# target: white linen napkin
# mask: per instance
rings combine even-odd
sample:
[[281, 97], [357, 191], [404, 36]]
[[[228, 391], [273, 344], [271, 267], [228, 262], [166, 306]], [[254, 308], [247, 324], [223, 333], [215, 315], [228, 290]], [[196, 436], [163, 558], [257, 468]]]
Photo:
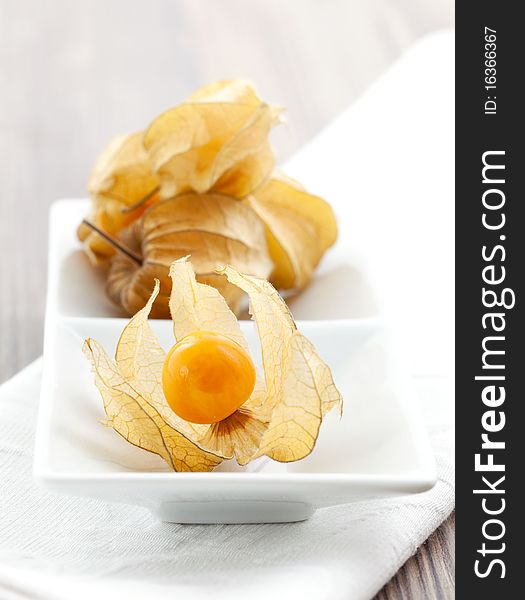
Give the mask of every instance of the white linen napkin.
[[450, 412], [452, 395], [446, 380], [433, 377], [415, 379], [437, 458], [439, 481], [434, 489], [426, 493], [405, 498], [363, 502], [318, 510], [309, 521], [291, 524], [225, 525], [179, 525], [159, 522], [144, 508], [47, 493], [34, 483], [32, 473], [33, 440], [42, 366], [39, 359], [0, 388], [0, 599], [11, 600], [32, 597], [48, 600], [116, 599], [139, 600], [155, 597], [182, 597], [194, 599], [213, 597], [219, 599], [272, 598], [334, 600], [371, 598], [449, 514], [453, 507], [453, 472], [451, 458]]
[[33, 440], [42, 364], [38, 360], [0, 388], [0, 599], [15, 600], [28, 597], [49, 600], [82, 598], [142, 600], [158, 593], [194, 599], [276, 598], [330, 600], [369, 600], [453, 510], [452, 416], [453, 392], [451, 388], [453, 263], [452, 48], [451, 33], [443, 33], [417, 44], [361, 99], [291, 161], [286, 171], [332, 202], [338, 217], [341, 240], [323, 264], [310, 289], [292, 304], [295, 317], [315, 318], [319, 306], [330, 317], [363, 316], [380, 308], [398, 328], [436, 455], [439, 481], [432, 491], [414, 496], [357, 503], [318, 510], [308, 522], [286, 524], [192, 526], [160, 523], [144, 508], [50, 494], [35, 485], [32, 475]]

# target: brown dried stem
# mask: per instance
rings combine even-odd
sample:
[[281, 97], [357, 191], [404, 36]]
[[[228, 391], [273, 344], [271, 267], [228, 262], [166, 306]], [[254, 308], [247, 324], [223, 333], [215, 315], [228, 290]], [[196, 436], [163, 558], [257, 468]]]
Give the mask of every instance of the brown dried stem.
[[119, 241], [114, 238], [94, 224], [84, 218], [82, 222], [84, 224], [95, 232], [101, 237], [113, 246], [114, 248], [139, 265], [142, 265], [142, 258], [125, 246]]

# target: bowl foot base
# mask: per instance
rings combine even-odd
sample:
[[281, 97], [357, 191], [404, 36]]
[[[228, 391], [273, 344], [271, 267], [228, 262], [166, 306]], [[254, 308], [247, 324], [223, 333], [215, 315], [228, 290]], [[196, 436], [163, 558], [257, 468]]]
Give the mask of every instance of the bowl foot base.
[[296, 502], [262, 501], [220, 501], [198, 502], [174, 502], [164, 502], [153, 511], [158, 518], [163, 521], [185, 524], [214, 524], [273, 523], [294, 522], [306, 520], [315, 512], [312, 505], [306, 503]]

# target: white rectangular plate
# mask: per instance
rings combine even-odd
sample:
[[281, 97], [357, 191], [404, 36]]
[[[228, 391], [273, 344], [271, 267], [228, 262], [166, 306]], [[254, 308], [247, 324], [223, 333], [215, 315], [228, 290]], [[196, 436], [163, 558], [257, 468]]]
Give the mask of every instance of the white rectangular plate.
[[[211, 473], [172, 473], [160, 458], [134, 447], [99, 422], [104, 416], [100, 395], [94, 385], [89, 365], [81, 350], [84, 337], [94, 337], [112, 353], [126, 320], [114, 317], [118, 313], [105, 299], [101, 280], [84, 258], [74, 237], [74, 227], [86, 210], [85, 202], [71, 201], [57, 203], [52, 211], [48, 298], [42, 391], [35, 454], [35, 476], [47, 487], [62, 492], [146, 506], [165, 520], [181, 522], [256, 522], [301, 520], [311, 515], [316, 508], [371, 498], [386, 497], [426, 491], [435, 484], [436, 474], [434, 461], [409, 380], [399, 363], [392, 337], [378, 317], [298, 321], [299, 328], [313, 343], [332, 369], [336, 383], [345, 398], [344, 416], [330, 413], [323, 423], [316, 447], [310, 456], [296, 463], [282, 464], [263, 458], [242, 469], [229, 460]], [[159, 320], [151, 324], [167, 350], [173, 343], [171, 322]], [[241, 323], [255, 357], [260, 353], [253, 323], [249, 321]]]

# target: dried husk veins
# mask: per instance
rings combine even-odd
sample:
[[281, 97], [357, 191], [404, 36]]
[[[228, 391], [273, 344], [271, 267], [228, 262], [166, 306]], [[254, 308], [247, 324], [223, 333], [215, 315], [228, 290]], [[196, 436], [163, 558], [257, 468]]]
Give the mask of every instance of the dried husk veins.
[[[201, 331], [212, 331], [223, 335], [233, 340], [249, 352], [248, 344], [242, 332], [238, 321], [217, 289], [196, 281], [192, 264], [185, 257], [174, 262], [170, 268], [170, 276], [172, 280], [172, 289], [169, 306], [173, 321], [175, 339], [179, 340], [194, 332]], [[257, 380], [254, 392], [249, 400], [231, 416], [219, 423], [207, 426], [193, 426], [199, 428], [191, 438], [207, 451], [218, 452], [226, 456], [235, 456], [239, 465], [247, 464], [257, 449], [268, 422], [268, 415], [259, 409], [263, 403], [266, 394], [263, 381], [257, 372]]]
[[160, 295], [152, 310], [152, 317], [169, 318], [168, 301], [171, 286], [168, 276], [170, 263], [182, 256], [190, 255], [198, 280], [213, 286], [219, 290], [233, 311], [238, 311], [243, 293], [214, 271], [217, 264], [231, 264], [240, 270], [261, 277], [268, 277], [273, 267], [268, 252], [264, 226], [253, 210], [247, 205], [231, 197], [220, 194], [198, 194], [188, 193], [157, 203], [149, 208], [140, 219], [120, 236], [127, 247], [142, 256], [142, 264], [138, 265], [124, 255], [116, 255], [112, 260], [107, 281], [107, 291], [112, 300], [123, 307], [129, 315], [141, 308], [147, 301], [154, 277], [161, 281]]
[[229, 280], [247, 293], [250, 300], [250, 310], [256, 322], [261, 346], [266, 385], [266, 398], [261, 410], [271, 414], [268, 426], [262, 438], [257, 452], [251, 459], [264, 455], [281, 462], [290, 462], [303, 458], [313, 450], [323, 415], [336, 406], [342, 407], [342, 398], [334, 383], [329, 367], [322, 360], [309, 340], [299, 332], [285, 303], [269, 282], [241, 274], [227, 266], [223, 271]]
[[[285, 304], [268, 282], [244, 275], [229, 266], [222, 271], [230, 281], [248, 293], [260, 340], [263, 358], [264, 380], [259, 377], [252, 397], [230, 417], [215, 425], [197, 425], [182, 421], [169, 407], [163, 394], [161, 380], [165, 353], [149, 326], [148, 317], [159, 292], [158, 281], [145, 307], [132, 318], [122, 333], [117, 346], [115, 362], [111, 361], [94, 340], [86, 341], [85, 350], [94, 367], [97, 385], [103, 397], [109, 425], [130, 442], [160, 455], [176, 470], [209, 470], [223, 459], [233, 457], [242, 465], [265, 454], [274, 459], [285, 462], [301, 459], [313, 450], [323, 414], [342, 402], [327, 366], [319, 357], [310, 342], [299, 333]], [[173, 317], [175, 338], [180, 339], [194, 331], [209, 330], [223, 334], [247, 348], [247, 343], [234, 316], [217, 290], [196, 281], [191, 263], [185, 258], [174, 262], [169, 269], [173, 284], [170, 302]]]
[[131, 134], [120, 136], [113, 140], [98, 158], [88, 183], [88, 192], [93, 197], [104, 197], [120, 203], [127, 207], [136, 205], [142, 199], [147, 196], [159, 186], [159, 180], [153, 171], [150, 158], [143, 146], [143, 131]]
[[266, 225], [269, 251], [274, 265], [270, 280], [278, 289], [303, 288], [308, 284], [316, 267], [327, 249], [335, 243], [337, 236], [337, 223], [332, 209], [328, 203], [321, 198], [308, 193], [299, 183], [281, 174], [274, 174], [270, 180], [246, 200]]
[[[252, 269], [244, 264], [241, 256], [243, 247], [229, 241], [229, 258], [215, 256], [215, 264], [231, 264], [242, 271], [261, 277], [269, 276], [272, 283], [279, 289], [301, 289], [307, 285], [322, 255], [335, 239], [337, 232], [332, 211], [324, 201], [308, 193], [297, 183], [272, 173], [275, 160], [267, 135], [280, 118], [281, 108], [262, 101], [251, 83], [238, 79], [215, 82], [197, 91], [184, 103], [159, 116], [146, 131], [120, 137], [113, 141], [98, 159], [89, 183], [93, 209], [89, 219], [98, 227], [121, 242], [134, 247], [143, 256], [143, 234], [136, 224], [147, 209], [159, 199], [192, 192], [213, 196], [219, 193], [246, 203], [265, 225], [267, 247], [263, 257], [270, 255], [273, 265], [271, 275], [264, 275], [262, 268]], [[154, 252], [162, 256], [148, 256], [140, 268], [114, 251], [114, 247], [82, 223], [77, 231], [92, 262], [104, 263], [111, 257], [110, 277], [107, 285], [110, 296], [131, 315], [146, 302], [154, 276], [161, 279], [161, 293], [152, 313], [153, 317], [167, 317], [167, 301], [169, 286], [166, 270], [167, 262], [190, 252], [195, 260], [216, 250], [216, 244], [209, 245], [209, 235], [198, 250], [192, 234], [190, 244], [181, 231], [177, 232], [178, 248], [167, 249], [168, 241]], [[215, 286], [223, 293], [231, 307], [237, 312], [241, 296], [240, 292], [212, 271], [206, 272], [196, 264], [198, 280]], [[232, 257], [239, 253], [239, 261]]]
[[[88, 191], [90, 195], [92, 206], [89, 220], [113, 237], [140, 216], [148, 204], [156, 200], [155, 193], [159, 185], [159, 178], [153, 171], [150, 159], [142, 144], [143, 132], [116, 137], [102, 153], [97, 160], [88, 183]], [[79, 239], [84, 242], [87, 253], [94, 262], [101, 262], [114, 254], [114, 247], [82, 223], [78, 229]]]
[[[112, 428], [131, 444], [161, 456], [174, 471], [209, 471], [222, 462], [222, 457], [202, 450], [181, 433], [168, 424], [153, 404], [149, 394], [143, 392], [149, 379], [151, 383], [155, 378], [156, 356], [146, 338], [155, 338], [148, 326], [144, 328], [142, 324], [147, 317], [151, 306], [158, 292], [158, 283], [148, 304], [130, 323], [122, 334], [129, 339], [121, 339], [121, 359], [119, 364], [111, 360], [103, 349], [95, 340], [89, 339], [85, 341], [83, 350], [90, 362], [95, 376], [95, 382], [102, 396], [107, 417], [105, 424]], [[140, 364], [140, 372], [135, 372], [136, 364]], [[140, 378], [142, 388], [135, 385]], [[141, 356], [137, 356], [136, 351], [145, 352]]]
[[167, 111], [154, 120], [145, 133], [144, 143], [161, 181], [161, 197], [166, 198], [189, 191], [200, 193], [212, 191], [230, 194], [239, 198], [246, 196], [258, 187], [267, 179], [274, 165], [274, 156], [268, 141], [269, 130], [278, 122], [281, 109], [261, 101], [251, 84], [243, 80], [218, 81], [199, 90], [184, 103]]

